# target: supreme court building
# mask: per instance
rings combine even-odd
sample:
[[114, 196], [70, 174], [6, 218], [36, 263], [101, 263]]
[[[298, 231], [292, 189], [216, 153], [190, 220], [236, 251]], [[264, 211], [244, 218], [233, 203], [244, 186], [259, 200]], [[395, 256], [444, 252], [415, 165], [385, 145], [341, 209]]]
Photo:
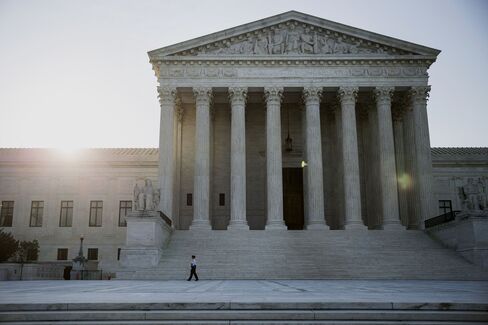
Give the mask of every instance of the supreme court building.
[[[37, 239], [40, 243], [40, 261], [70, 262], [78, 253], [80, 233], [84, 235], [88, 257], [105, 270], [118, 271], [120, 253], [128, 244], [125, 216], [134, 208], [134, 186], [149, 178], [160, 193], [155, 209], [171, 222], [171, 240], [156, 249], [161, 258], [158, 266], [143, 273], [125, 273], [125, 278], [178, 278], [186, 269], [188, 256], [195, 254], [201, 258], [203, 273], [216, 278], [299, 278], [356, 277], [423, 278], [437, 274], [441, 277], [475, 274], [470, 264], [457, 258], [456, 253], [435, 243], [424, 231], [425, 220], [463, 208], [463, 186], [470, 184], [486, 208], [488, 185], [488, 148], [430, 148], [427, 108], [429, 92], [428, 69], [436, 60], [439, 50], [377, 34], [294, 11], [278, 15], [148, 52], [158, 83], [157, 92], [161, 111], [159, 148], [86, 149], [74, 162], [60, 159], [54, 151], [41, 149], [0, 149], [0, 200], [2, 204], [1, 227], [23, 240]], [[286, 260], [287, 268], [275, 269]], [[229, 264], [237, 254], [240, 260]]]
[[[181, 229], [196, 228], [232, 228], [271, 229], [302, 229], [395, 228], [422, 228], [423, 220], [433, 216], [432, 171], [427, 114], [427, 102], [429, 91], [427, 70], [441, 51], [346, 26], [292, 11], [266, 19], [149, 52], [149, 57], [159, 83], [158, 91], [161, 105], [160, 156], [161, 211], [174, 219]], [[231, 209], [223, 209], [219, 203], [227, 200]]]

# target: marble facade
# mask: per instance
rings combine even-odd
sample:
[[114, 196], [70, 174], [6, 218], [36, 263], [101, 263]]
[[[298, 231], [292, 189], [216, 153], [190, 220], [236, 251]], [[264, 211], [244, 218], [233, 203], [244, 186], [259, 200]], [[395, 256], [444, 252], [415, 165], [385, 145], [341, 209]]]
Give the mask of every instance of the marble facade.
[[[104, 149], [82, 150], [75, 159], [69, 160], [53, 150], [31, 149], [0, 149], [0, 201], [14, 201], [12, 231], [18, 239], [38, 239], [41, 245], [40, 260], [54, 261], [57, 248], [68, 248], [70, 259], [76, 256], [80, 234], [84, 234], [86, 247], [99, 249], [100, 269], [113, 270], [118, 268], [117, 254], [126, 241], [126, 228], [119, 221], [119, 201], [132, 200], [134, 185], [148, 178], [161, 193], [157, 209], [170, 218], [175, 230], [285, 230], [290, 227], [285, 193], [290, 187], [283, 170], [298, 170], [304, 190], [299, 190], [303, 220], [298, 222], [299, 229], [331, 230], [366, 229], [402, 230], [424, 228], [424, 220], [440, 214], [438, 201], [451, 201], [453, 210], [460, 210], [459, 188], [471, 177], [488, 185], [488, 153], [486, 149], [431, 148], [427, 121], [428, 69], [439, 54], [438, 50], [394, 39], [293, 11], [149, 52], [149, 57], [159, 85], [157, 89], [161, 112], [159, 149]], [[61, 200], [73, 200], [73, 224], [68, 227], [59, 227], [59, 212]], [[29, 227], [30, 206], [33, 200], [44, 201], [44, 216], [40, 227]], [[103, 200], [102, 224], [91, 228], [88, 221], [91, 200]]]

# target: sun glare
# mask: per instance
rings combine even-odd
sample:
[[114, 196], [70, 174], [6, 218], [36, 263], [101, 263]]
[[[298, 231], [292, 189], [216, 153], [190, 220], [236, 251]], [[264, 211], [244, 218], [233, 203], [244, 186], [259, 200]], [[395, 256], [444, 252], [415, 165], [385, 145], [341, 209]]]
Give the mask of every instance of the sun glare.
[[81, 148], [76, 147], [72, 146], [63, 146], [55, 149], [57, 153], [65, 159], [71, 160], [76, 159], [79, 155]]

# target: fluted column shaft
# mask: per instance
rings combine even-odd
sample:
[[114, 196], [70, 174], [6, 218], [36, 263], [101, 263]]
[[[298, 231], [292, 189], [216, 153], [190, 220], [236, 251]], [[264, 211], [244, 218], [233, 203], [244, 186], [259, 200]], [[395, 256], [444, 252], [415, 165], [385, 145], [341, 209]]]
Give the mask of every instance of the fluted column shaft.
[[303, 97], [305, 104], [305, 118], [306, 132], [305, 139], [306, 143], [307, 177], [307, 203], [307, 218], [305, 227], [308, 229], [327, 229], [325, 221], [323, 178], [321, 125], [320, 124], [320, 103], [322, 88], [314, 87], [306, 87], [303, 91]]
[[405, 180], [406, 186], [406, 192], [408, 207], [408, 222], [407, 229], [418, 229], [418, 221], [420, 218], [420, 199], [418, 189], [418, 174], [416, 162], [416, 156], [417, 154], [415, 144], [415, 135], [416, 129], [414, 121], [413, 111], [410, 103], [407, 103], [407, 105], [403, 121], [404, 147], [405, 168], [406, 172]]
[[158, 91], [161, 110], [160, 122], [159, 155], [159, 174], [160, 196], [160, 200], [158, 208], [164, 214], [171, 219], [173, 218], [174, 186], [175, 161], [174, 152], [174, 126], [175, 110], [176, 88], [170, 87], [158, 87]]
[[341, 87], [338, 92], [341, 105], [342, 129], [342, 143], [343, 165], [344, 206], [345, 228], [365, 228], [361, 216], [360, 181], [359, 170], [358, 149], [357, 138], [356, 121], [355, 106], [358, 88], [354, 87]]
[[210, 192], [210, 104], [212, 96], [212, 88], [201, 87], [193, 89], [194, 95], [196, 102], [196, 120], [195, 143], [194, 187], [194, 215], [192, 224], [190, 228], [193, 229], [197, 228], [210, 229], [210, 204], [209, 200]]
[[229, 95], [231, 106], [231, 213], [229, 229], [234, 229], [239, 228], [244, 229], [248, 229], [246, 214], [246, 166], [245, 143], [245, 109], [247, 93], [247, 88], [229, 88]]
[[381, 201], [382, 223], [384, 229], [401, 229], [400, 224], [398, 203], [397, 179], [395, 161], [395, 154], [391, 108], [391, 98], [394, 91], [394, 87], [377, 87], [374, 92], [377, 108], [378, 129], [379, 163], [380, 188], [381, 194]]
[[399, 113], [393, 116], [393, 130], [394, 134], [395, 154], [396, 161], [398, 196], [399, 213], [401, 222], [404, 226], [408, 226], [408, 211], [407, 198], [406, 191], [409, 185], [409, 180], [407, 174], [406, 175], [404, 152], [403, 124], [402, 120], [401, 111]]
[[283, 195], [282, 172], [282, 156], [281, 133], [281, 115], [280, 113], [283, 88], [274, 87], [264, 89], [266, 104], [266, 139], [267, 143], [266, 147], [267, 185], [267, 218], [266, 229], [286, 229], [283, 217]]
[[427, 102], [430, 89], [430, 86], [412, 87], [409, 92], [410, 99], [413, 115], [413, 119], [416, 127], [415, 132], [415, 143], [417, 174], [418, 192], [420, 201], [420, 214], [418, 224], [418, 229], [424, 229], [424, 221], [433, 216], [434, 208], [433, 201], [432, 186], [433, 179], [432, 172], [432, 163], [430, 141], [428, 125], [427, 108]]

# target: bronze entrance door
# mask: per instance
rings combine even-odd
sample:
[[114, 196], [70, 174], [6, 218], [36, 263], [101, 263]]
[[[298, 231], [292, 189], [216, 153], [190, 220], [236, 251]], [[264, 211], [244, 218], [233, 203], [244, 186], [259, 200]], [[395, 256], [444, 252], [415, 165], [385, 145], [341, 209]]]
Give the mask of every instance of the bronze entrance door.
[[304, 214], [303, 191], [303, 168], [283, 168], [283, 197], [284, 219], [289, 231], [290, 230], [302, 230], [304, 227]]

